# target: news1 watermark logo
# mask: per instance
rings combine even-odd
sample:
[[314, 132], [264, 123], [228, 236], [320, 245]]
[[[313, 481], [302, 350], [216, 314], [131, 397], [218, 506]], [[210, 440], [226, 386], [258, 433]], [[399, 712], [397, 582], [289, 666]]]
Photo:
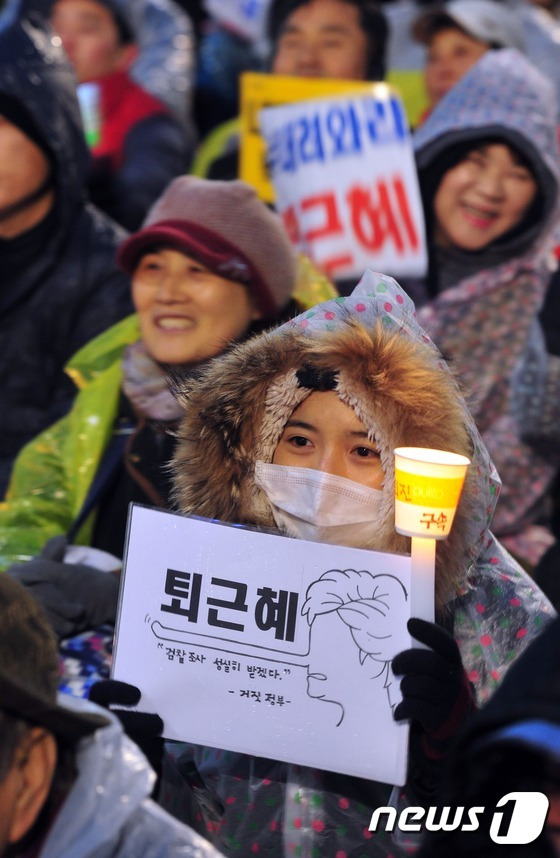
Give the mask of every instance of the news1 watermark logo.
[[[484, 806], [469, 807], [425, 807], [410, 806], [398, 812], [396, 807], [379, 807], [373, 812], [368, 829], [373, 832], [380, 830], [392, 832], [396, 829], [403, 833], [413, 833], [447, 831], [473, 832], [479, 829], [481, 824], [481, 817], [487, 818], [487, 810]], [[491, 815], [489, 830], [489, 836], [494, 843], [506, 845], [524, 845], [534, 842], [543, 831], [549, 807], [549, 801], [546, 795], [540, 792], [519, 792], [506, 793], [497, 803]]]

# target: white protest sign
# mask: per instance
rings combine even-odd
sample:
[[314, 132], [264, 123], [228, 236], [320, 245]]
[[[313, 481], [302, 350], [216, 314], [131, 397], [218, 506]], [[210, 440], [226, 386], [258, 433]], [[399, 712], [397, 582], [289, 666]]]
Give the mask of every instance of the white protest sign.
[[281, 215], [293, 243], [329, 276], [336, 278], [360, 276], [367, 267], [396, 276], [425, 274], [427, 267], [427, 258], [423, 212], [411, 141], [403, 105], [397, 95], [384, 83], [371, 87], [371, 94], [332, 97], [267, 108], [259, 111], [259, 126], [267, 145], [267, 161], [276, 195], [276, 208]]
[[393, 721], [392, 710], [401, 695], [389, 664], [394, 655], [412, 644], [405, 624], [410, 616], [411, 558], [297, 540], [133, 505], [131, 510], [112, 675], [142, 689], [142, 710], [159, 712], [165, 723], [164, 735], [168, 738], [316, 767], [400, 785], [406, 780], [408, 726]]

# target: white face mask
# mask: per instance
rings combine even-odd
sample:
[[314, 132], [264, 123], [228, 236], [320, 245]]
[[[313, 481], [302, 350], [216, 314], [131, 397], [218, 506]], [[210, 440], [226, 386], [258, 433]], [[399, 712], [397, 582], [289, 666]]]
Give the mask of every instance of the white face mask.
[[375, 523], [379, 521], [383, 491], [370, 488], [348, 479], [312, 469], [271, 464], [258, 461], [255, 466], [255, 482], [265, 493], [271, 505], [276, 525], [290, 536], [310, 540], [361, 548], [373, 541], [376, 531]]

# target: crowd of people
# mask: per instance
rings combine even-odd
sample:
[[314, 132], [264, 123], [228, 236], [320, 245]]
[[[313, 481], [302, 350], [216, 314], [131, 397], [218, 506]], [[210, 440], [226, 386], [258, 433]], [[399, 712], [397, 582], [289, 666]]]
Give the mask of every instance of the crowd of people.
[[[491, 815], [503, 795], [545, 794], [550, 810], [529, 847], [519, 838], [507, 854], [559, 855], [560, 784], [559, 629], [555, 615], [560, 603], [560, 361], [560, 148], [560, 5], [554, 0], [450, 0], [446, 2], [347, 0], [6, 0], [0, 6], [0, 415], [0, 856], [87, 857], [263, 855], [338, 858], [494, 854], [501, 846]], [[411, 538], [395, 531], [395, 453], [396, 447], [425, 447], [466, 456], [470, 463], [451, 534], [436, 545], [434, 621], [411, 615], [408, 644], [392, 652], [389, 664], [402, 695], [391, 716], [410, 725], [406, 784], [400, 787], [284, 761], [194, 744], [165, 742], [166, 727], [158, 713], [143, 711], [143, 688], [110, 678], [130, 503], [291, 537], [394, 554], [411, 554]], [[404, 69], [415, 76], [417, 99], [411, 141], [424, 221], [427, 263], [424, 276], [393, 278], [394, 271], [379, 272], [375, 252], [361, 278], [334, 280], [294, 244], [280, 216], [241, 175], [240, 74], [245, 73], [377, 83]], [[485, 806], [489, 814], [475, 832], [455, 826], [409, 838], [367, 828], [375, 808]], [[334, 578], [328, 599], [312, 610], [327, 613], [356, 598], [375, 614], [376, 590], [336, 595]], [[360, 645], [364, 672], [374, 658], [369, 627]]]

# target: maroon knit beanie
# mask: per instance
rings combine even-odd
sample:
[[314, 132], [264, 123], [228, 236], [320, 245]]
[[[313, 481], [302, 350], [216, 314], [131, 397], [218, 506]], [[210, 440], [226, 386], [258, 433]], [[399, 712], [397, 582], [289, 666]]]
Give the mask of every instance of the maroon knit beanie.
[[213, 181], [190, 176], [174, 179], [148, 213], [141, 229], [126, 240], [119, 248], [116, 261], [128, 273], [132, 275], [142, 254], [150, 247], [161, 244], [183, 251], [223, 278], [243, 283], [247, 286], [258, 309], [267, 317], [272, 317], [287, 304], [294, 290], [297, 264], [297, 257], [280, 220], [257, 196], [253, 188], [243, 181]]

